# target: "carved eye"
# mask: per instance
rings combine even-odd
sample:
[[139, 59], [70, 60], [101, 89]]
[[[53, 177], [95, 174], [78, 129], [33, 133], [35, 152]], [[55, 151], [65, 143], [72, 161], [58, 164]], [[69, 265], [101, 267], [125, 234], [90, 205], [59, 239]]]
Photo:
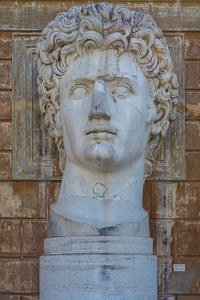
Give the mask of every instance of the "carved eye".
[[129, 97], [132, 92], [131, 88], [129, 86], [125, 85], [120, 85], [118, 86], [117, 86], [113, 92], [113, 95], [121, 99], [123, 99]]
[[89, 90], [87, 86], [85, 85], [77, 85], [73, 87], [70, 92], [71, 96], [75, 98], [76, 99], [81, 99], [87, 95], [89, 94]]

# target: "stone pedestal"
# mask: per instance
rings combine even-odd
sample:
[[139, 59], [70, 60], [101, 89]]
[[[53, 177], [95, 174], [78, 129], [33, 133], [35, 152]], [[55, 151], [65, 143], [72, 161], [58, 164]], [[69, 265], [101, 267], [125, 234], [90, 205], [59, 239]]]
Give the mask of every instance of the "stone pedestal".
[[86, 237], [70, 237], [50, 238], [45, 240], [45, 254], [40, 259], [40, 299], [43, 300], [132, 300], [157, 300], [157, 257], [152, 255], [152, 239], [139, 237], [109, 236], [88, 236]]

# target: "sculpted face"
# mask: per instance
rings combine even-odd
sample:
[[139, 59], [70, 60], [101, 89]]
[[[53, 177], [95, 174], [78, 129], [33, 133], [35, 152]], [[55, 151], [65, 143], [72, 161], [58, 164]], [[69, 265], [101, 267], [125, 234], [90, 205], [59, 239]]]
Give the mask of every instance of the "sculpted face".
[[147, 81], [141, 70], [128, 54], [124, 53], [117, 57], [115, 50], [108, 50], [106, 51], [97, 51], [91, 54], [85, 54], [72, 60], [68, 69], [60, 81], [60, 98], [61, 106], [60, 113], [63, 130], [64, 145], [68, 160], [72, 162], [92, 170], [106, 172], [115, 171], [132, 166], [144, 155], [149, 135], [150, 129], [146, 122], [148, 115], [148, 106], [151, 101]]

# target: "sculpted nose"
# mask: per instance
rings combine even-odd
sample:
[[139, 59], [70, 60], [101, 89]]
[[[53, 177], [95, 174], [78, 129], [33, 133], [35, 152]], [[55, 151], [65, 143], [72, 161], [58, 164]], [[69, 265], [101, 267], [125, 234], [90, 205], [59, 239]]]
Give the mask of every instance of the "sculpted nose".
[[103, 81], [99, 80], [98, 79], [95, 83], [92, 98], [91, 109], [89, 113], [89, 120], [95, 119], [99, 120], [100, 119], [104, 119], [109, 121], [111, 118], [111, 114], [108, 106], [107, 99], [107, 95], [105, 86]]

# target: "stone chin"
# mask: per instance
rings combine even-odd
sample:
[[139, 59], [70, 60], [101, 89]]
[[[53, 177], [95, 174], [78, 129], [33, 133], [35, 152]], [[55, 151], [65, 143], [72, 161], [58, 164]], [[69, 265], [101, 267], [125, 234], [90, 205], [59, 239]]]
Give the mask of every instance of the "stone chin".
[[103, 171], [107, 171], [109, 166], [114, 162], [115, 155], [115, 151], [113, 146], [105, 142], [94, 142], [88, 146], [84, 149], [84, 155], [85, 161], [90, 168], [95, 169]]

